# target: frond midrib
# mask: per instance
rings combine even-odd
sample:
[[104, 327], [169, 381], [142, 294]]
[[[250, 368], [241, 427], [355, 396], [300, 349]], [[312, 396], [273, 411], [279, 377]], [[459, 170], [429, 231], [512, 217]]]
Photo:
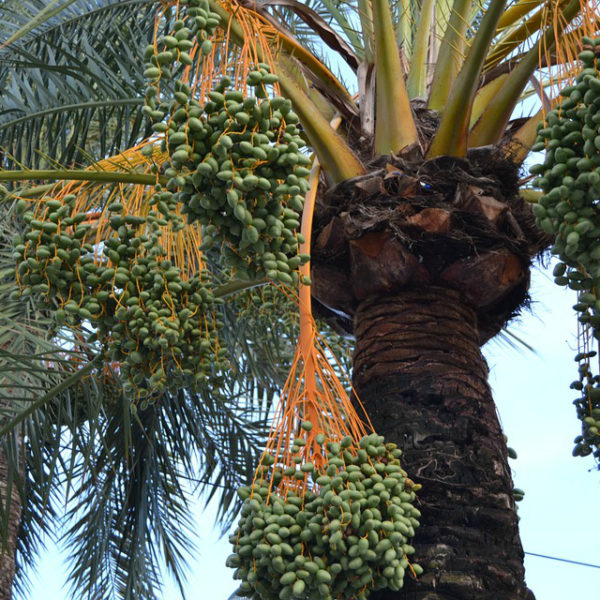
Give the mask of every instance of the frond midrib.
[[68, 105], [64, 105], [29, 114], [9, 122], [0, 125], [0, 131], [16, 126], [20, 123], [39, 118], [43, 118], [50, 115], [67, 111], [72, 112], [79, 110], [90, 108], [101, 108], [107, 106], [128, 106], [142, 105], [145, 99], [141, 98], [128, 98], [103, 101], [99, 101], [80, 103]]

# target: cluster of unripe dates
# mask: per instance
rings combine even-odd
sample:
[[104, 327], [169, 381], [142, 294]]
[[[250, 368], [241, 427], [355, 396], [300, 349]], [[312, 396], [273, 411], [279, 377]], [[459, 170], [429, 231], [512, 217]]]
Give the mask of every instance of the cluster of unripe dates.
[[[578, 292], [578, 300], [574, 307], [582, 324], [590, 329], [594, 338], [600, 341], [600, 208], [598, 204], [600, 196], [600, 41], [584, 38], [584, 50], [578, 55], [583, 67], [573, 85], [562, 90], [561, 94], [565, 99], [553, 110], [546, 115], [545, 123], [539, 129], [534, 151], [546, 150], [544, 163], [532, 167], [531, 172], [537, 176], [533, 184], [542, 190], [543, 194], [533, 209], [539, 224], [544, 230], [556, 236], [552, 251], [560, 260], [554, 268], [555, 282]], [[582, 353], [577, 356], [580, 378], [570, 386], [581, 392], [581, 397], [575, 400], [579, 417], [582, 421], [582, 435], [577, 437], [573, 454], [584, 456], [593, 452], [600, 460], [600, 436], [597, 429], [600, 424], [600, 379], [592, 374], [589, 361], [590, 353]]]
[[188, 278], [168, 257], [161, 238], [161, 228], [179, 217], [172, 210], [171, 193], [157, 187], [148, 216], [126, 214], [121, 202], [111, 202], [106, 208], [110, 234], [97, 244], [97, 224], [89, 212], [75, 212], [75, 196], [47, 200], [38, 206], [36, 212], [25, 210], [23, 218], [27, 226], [23, 237], [16, 240], [14, 252], [21, 295], [39, 295], [58, 307], [53, 313], [57, 326], [86, 327], [93, 330], [87, 341], [101, 343], [106, 360], [118, 363], [126, 391], [131, 391], [134, 397], [151, 400], [167, 387], [193, 386], [203, 384], [225, 366], [223, 351], [218, 348], [217, 328], [218, 322], [214, 312], [215, 301], [206, 270], [201, 270]]
[[[400, 451], [395, 444], [385, 443], [383, 437], [373, 434], [363, 437], [356, 451], [350, 435], [339, 442], [326, 442], [323, 434], [317, 434], [327, 460], [323, 469], [318, 472], [311, 461], [287, 467], [280, 466], [275, 456], [265, 455], [253, 486], [239, 489], [239, 493], [244, 501], [238, 529], [230, 538], [234, 551], [227, 561], [228, 566], [236, 568], [235, 577], [242, 581], [236, 595], [266, 600], [279, 599], [333, 600], [338, 598], [365, 600], [371, 591], [385, 588], [396, 590], [401, 589], [407, 570], [418, 575], [423, 571], [419, 565], [409, 563], [409, 556], [415, 552], [409, 541], [414, 535], [420, 513], [414, 506], [415, 492], [399, 462]], [[297, 452], [305, 439], [300, 438], [295, 441]]]
[[[146, 96], [146, 112], [153, 121], [153, 131], [164, 135], [163, 149], [168, 151], [169, 161], [161, 167], [170, 179], [167, 187], [175, 193], [189, 222], [198, 221], [203, 225], [203, 248], [208, 249], [219, 243], [225, 264], [247, 279], [262, 276], [287, 284], [298, 283], [298, 266], [309, 259], [298, 254], [300, 219], [311, 159], [301, 152], [304, 145], [290, 101], [273, 93], [278, 80], [266, 63], [260, 63], [248, 73], [244, 92], [233, 88], [231, 79], [223, 74], [203, 102], [195, 98], [195, 89], [182, 79], [173, 82], [173, 93], [167, 98], [159, 98], [159, 83], [166, 73], [169, 80], [177, 68], [187, 64], [185, 49], [180, 48], [190, 35], [208, 38], [214, 32], [210, 27], [218, 20], [209, 11], [206, 16], [186, 17], [177, 21], [175, 35], [158, 38], [165, 48], [161, 53], [152, 45], [145, 51], [150, 67], [144, 72], [150, 81]], [[193, 24], [200, 19], [210, 29], [202, 30], [185, 26], [190, 18]], [[205, 40], [200, 47], [203, 53], [208, 44]]]
[[574, 401], [578, 416], [582, 423], [582, 433], [575, 438], [575, 445], [573, 451], [573, 456], [586, 456], [593, 454], [596, 460], [600, 461], [600, 376], [592, 372], [590, 360], [597, 356], [596, 351], [578, 353], [574, 359], [579, 363], [578, 368], [579, 378], [571, 383], [571, 388], [581, 393]]

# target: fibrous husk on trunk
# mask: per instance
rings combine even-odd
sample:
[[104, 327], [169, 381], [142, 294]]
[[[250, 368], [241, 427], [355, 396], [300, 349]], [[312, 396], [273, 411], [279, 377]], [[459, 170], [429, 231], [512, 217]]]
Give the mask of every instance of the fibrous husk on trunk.
[[424, 287], [382, 297], [372, 296], [360, 303], [355, 314], [356, 349], [354, 356], [353, 387], [364, 404], [377, 431], [400, 446], [408, 473], [423, 487], [419, 494], [421, 525], [415, 536], [416, 555], [425, 572], [416, 580], [408, 578], [401, 592], [386, 591], [371, 596], [371, 600], [533, 600], [533, 596], [524, 583], [523, 552], [518, 533], [518, 522], [506, 446], [488, 383], [488, 368], [478, 346], [478, 326], [475, 311], [466, 305], [458, 292], [437, 286]]
[[352, 317], [357, 304], [369, 296], [396, 293], [412, 286], [437, 285], [457, 290], [477, 313], [481, 344], [489, 339], [528, 302], [529, 270], [531, 259], [547, 247], [550, 241], [547, 235], [536, 228], [530, 208], [518, 193], [519, 168], [496, 147], [476, 148], [466, 158], [442, 157], [424, 160], [419, 147], [413, 146], [396, 155], [379, 157], [371, 162], [368, 174], [346, 181], [322, 194], [315, 217], [315, 241], [312, 248], [312, 277], [315, 283], [314, 295], [325, 312], [336, 319], [347, 332], [352, 332]]

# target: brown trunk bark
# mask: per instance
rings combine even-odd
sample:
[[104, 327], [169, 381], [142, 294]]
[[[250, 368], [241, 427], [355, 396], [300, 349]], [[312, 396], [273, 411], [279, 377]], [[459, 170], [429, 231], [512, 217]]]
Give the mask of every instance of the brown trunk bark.
[[356, 350], [354, 360], [354, 384], [377, 432], [403, 449], [403, 466], [414, 481], [423, 485], [418, 497], [422, 518], [414, 542], [417, 552], [415, 559], [426, 571], [417, 581], [407, 576], [403, 590], [398, 592], [384, 591], [373, 595], [378, 600], [501, 600], [534, 599], [524, 583], [523, 551], [519, 537], [506, 447], [487, 380], [488, 368], [478, 346], [477, 318], [474, 311], [463, 303], [457, 291], [432, 286], [407, 291], [395, 296], [368, 298], [359, 305], [355, 315]]
[[[19, 493], [16, 486], [16, 482], [13, 481], [10, 491], [10, 507], [8, 519], [7, 536], [4, 545], [0, 545], [0, 600], [11, 600], [13, 583], [15, 572], [15, 558], [21, 511], [21, 501]], [[9, 493], [8, 489], [9, 475], [6, 454], [0, 445], [0, 500], [5, 506], [7, 501], [7, 497]]]

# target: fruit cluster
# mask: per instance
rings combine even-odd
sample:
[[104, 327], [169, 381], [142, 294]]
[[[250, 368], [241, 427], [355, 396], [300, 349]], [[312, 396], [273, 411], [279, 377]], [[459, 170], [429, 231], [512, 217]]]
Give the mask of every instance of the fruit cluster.
[[205, 381], [223, 362], [222, 352], [218, 347], [216, 332], [217, 322], [213, 314], [214, 301], [205, 270], [187, 279], [167, 257], [161, 241], [161, 228], [177, 217], [166, 201], [172, 194], [158, 188], [152, 201], [154, 205], [146, 217], [126, 214], [122, 204], [114, 201], [106, 207], [109, 216], [110, 234], [98, 245], [96, 238], [97, 228], [87, 212], [75, 212], [75, 196], [65, 196], [63, 200], [51, 199], [39, 204], [37, 214], [27, 210], [23, 216], [28, 228], [23, 238], [16, 240], [14, 255], [22, 295], [39, 294], [60, 305], [54, 313], [57, 323], [77, 327], [86, 322], [95, 330], [90, 339], [100, 341], [108, 360], [118, 362], [127, 388], [138, 396], [151, 398], [166, 387], [199, 384]]
[[[190, 222], [197, 220], [204, 226], [204, 248], [210, 248], [213, 244], [225, 242], [229, 250], [224, 254], [230, 266], [248, 277], [263, 271], [269, 278], [290, 284], [297, 281], [297, 267], [309, 257], [297, 255], [298, 244], [302, 239], [298, 233], [304, 193], [307, 189], [310, 159], [299, 151], [303, 144], [296, 126], [298, 118], [291, 110], [291, 102], [280, 97], [259, 99], [228, 88], [231, 82], [224, 76], [218, 86], [209, 93], [209, 99], [203, 106], [187, 95], [188, 101], [171, 115], [165, 141], [172, 165], [164, 171], [173, 177], [168, 187], [177, 190], [177, 200], [182, 204]], [[264, 64], [249, 73], [249, 85], [259, 86], [276, 81], [276, 76], [270, 74]]]
[[176, 22], [174, 36], [163, 36], [157, 40], [166, 48], [160, 53], [152, 44], [146, 51], [148, 66], [144, 74], [151, 81], [146, 92], [146, 112], [152, 121], [154, 131], [164, 135], [163, 148], [169, 155], [169, 162], [161, 166], [170, 180], [167, 187], [174, 192], [190, 222], [199, 221], [203, 226], [204, 248], [225, 244], [223, 254], [226, 264], [247, 278], [263, 275], [286, 284], [297, 283], [297, 267], [309, 257], [298, 255], [300, 218], [311, 160], [300, 151], [304, 144], [297, 126], [298, 120], [289, 100], [273, 95], [278, 78], [264, 62], [248, 72], [246, 88], [251, 94], [232, 88], [232, 81], [224, 75], [203, 103], [194, 97], [196, 91], [182, 79], [174, 81], [172, 97], [159, 100], [159, 85], [161, 78], [171, 79], [178, 64], [188, 65], [186, 50], [189, 37], [205, 38], [200, 47], [203, 52], [208, 51], [212, 33], [218, 19], [204, 4], [193, 8], [190, 3], [182, 18]]
[[[415, 550], [408, 542], [414, 535], [420, 513], [413, 505], [415, 493], [398, 460], [401, 452], [394, 444], [385, 444], [381, 436], [373, 434], [361, 438], [357, 452], [351, 452], [354, 442], [350, 436], [336, 442], [325, 443], [323, 452], [329, 457], [322, 473], [317, 472], [313, 463], [308, 462], [285, 468], [280, 467], [273, 456], [266, 454], [254, 486], [240, 489], [239, 493], [244, 501], [238, 531], [229, 538], [235, 550], [226, 563], [236, 568], [235, 577], [242, 581], [237, 596], [285, 600], [290, 599], [327, 600], [336, 598], [365, 600], [371, 591], [386, 588], [397, 590], [401, 588], [406, 569], [420, 575], [422, 571], [418, 564], [410, 565], [408, 557]], [[280, 486], [286, 480], [299, 483], [295, 486]], [[294, 442], [297, 449], [305, 441], [301, 438]], [[318, 434], [320, 444], [325, 442], [323, 434]]]
[[[531, 172], [538, 176], [533, 183], [542, 190], [543, 194], [533, 209], [539, 224], [544, 230], [556, 236], [552, 252], [561, 259], [554, 269], [555, 283], [578, 291], [578, 301], [574, 306], [583, 325], [590, 328], [594, 337], [600, 340], [600, 211], [598, 207], [600, 191], [600, 40], [584, 39], [584, 49], [579, 55], [583, 68], [573, 85], [560, 92], [565, 98], [558, 107], [547, 114], [544, 126], [540, 126], [534, 151], [547, 150], [544, 163], [532, 167]], [[594, 414], [600, 410], [600, 384], [597, 376], [593, 376], [586, 361], [580, 364], [580, 379], [571, 385], [583, 394], [575, 403], [583, 423], [583, 436], [577, 437], [574, 455], [588, 455], [595, 446], [596, 457], [600, 459], [600, 439], [596, 425], [589, 425], [590, 420], [596, 421]], [[578, 363], [585, 358], [582, 354], [577, 357]]]

